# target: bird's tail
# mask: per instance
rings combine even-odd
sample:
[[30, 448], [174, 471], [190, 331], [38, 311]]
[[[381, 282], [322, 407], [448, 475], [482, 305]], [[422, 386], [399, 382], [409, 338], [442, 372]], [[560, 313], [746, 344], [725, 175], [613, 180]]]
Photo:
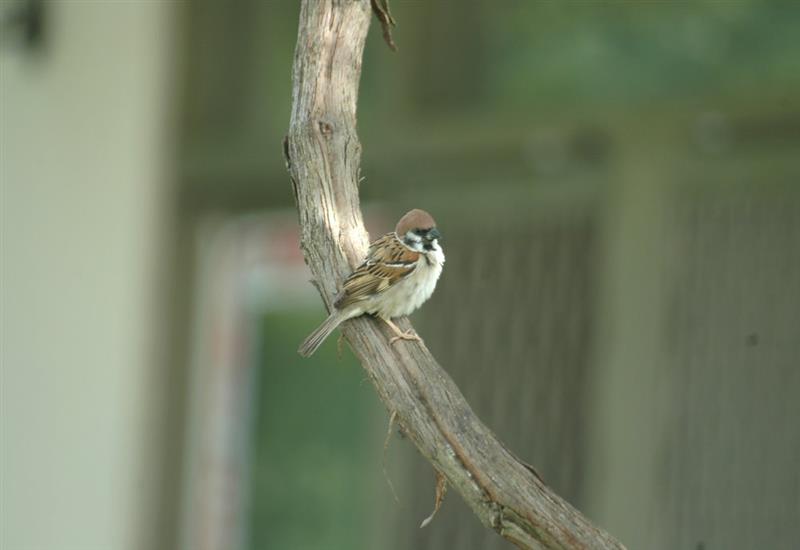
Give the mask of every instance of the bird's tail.
[[307, 337], [299, 347], [298, 352], [302, 357], [310, 357], [324, 341], [341, 323], [350, 317], [342, 311], [334, 310], [325, 321]]

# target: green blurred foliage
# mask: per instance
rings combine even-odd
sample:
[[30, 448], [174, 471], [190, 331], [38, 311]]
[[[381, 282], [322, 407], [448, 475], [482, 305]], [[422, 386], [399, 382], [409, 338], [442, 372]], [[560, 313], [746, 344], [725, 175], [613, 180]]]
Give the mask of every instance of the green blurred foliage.
[[[482, 168], [481, 181], [495, 169], [503, 179], [536, 181], [525, 156], [534, 132], [581, 128], [585, 139], [597, 143], [610, 135], [646, 133], [651, 140], [675, 143], [670, 127], [676, 119], [693, 125], [692, 118], [706, 111], [723, 111], [729, 115], [800, 109], [800, 2], [724, 1], [495, 2], [484, 1], [391, 2], [397, 25], [394, 32], [399, 52], [389, 51], [374, 21], [365, 50], [358, 113], [360, 135], [364, 149], [365, 198], [391, 195], [398, 187], [398, 173], [406, 180], [447, 182], [447, 171], [427, 170], [429, 160], [445, 161], [454, 182]], [[293, 204], [280, 151], [290, 115], [292, 61], [298, 14], [296, 3], [246, 0], [233, 6], [207, 0], [194, 0], [187, 11], [187, 58], [183, 113], [185, 141], [182, 166], [188, 199], [202, 205], [228, 204], [248, 208]], [[471, 160], [486, 155], [490, 157], [470, 165]]]
[[709, 97], [758, 92], [766, 85], [797, 89], [800, 84], [800, 54], [797, 31], [800, 26], [800, 11], [793, 2], [709, 1], [696, 2], [558, 2], [512, 3], [513, 8], [492, 11], [486, 32], [489, 58], [495, 60], [488, 75], [492, 100], [510, 110], [578, 101], [594, 104], [613, 103], [635, 107], [652, 101], [671, 102], [677, 99], [696, 96]]

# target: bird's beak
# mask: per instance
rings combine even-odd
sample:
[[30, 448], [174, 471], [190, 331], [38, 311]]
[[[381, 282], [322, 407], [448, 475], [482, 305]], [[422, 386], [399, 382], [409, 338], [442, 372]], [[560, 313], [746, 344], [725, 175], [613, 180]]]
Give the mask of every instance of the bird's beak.
[[426, 236], [426, 240], [431, 241], [441, 238], [441, 235], [437, 228], [431, 228], [433, 229], [429, 230]]

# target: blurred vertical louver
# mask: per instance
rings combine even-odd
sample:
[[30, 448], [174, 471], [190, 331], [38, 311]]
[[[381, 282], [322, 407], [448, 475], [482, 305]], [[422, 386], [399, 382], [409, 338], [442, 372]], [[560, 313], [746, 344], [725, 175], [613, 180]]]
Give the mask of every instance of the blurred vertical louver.
[[[441, 285], [430, 304], [420, 312], [420, 326], [429, 346], [455, 380], [480, 418], [523, 460], [535, 464], [544, 479], [571, 503], [582, 506], [582, 481], [586, 431], [587, 371], [589, 367], [594, 277], [595, 220], [590, 210], [557, 217], [519, 213], [510, 215], [498, 227], [470, 227], [462, 217], [461, 226], [447, 227], [447, 268]], [[433, 475], [429, 464], [416, 456], [405, 456], [401, 485], [407, 487], [411, 499], [395, 508], [396, 534], [392, 548], [440, 549], [444, 548], [475, 549], [508, 548], [508, 543], [479, 523], [456, 494], [450, 495], [431, 528], [414, 529], [433, 505]]]

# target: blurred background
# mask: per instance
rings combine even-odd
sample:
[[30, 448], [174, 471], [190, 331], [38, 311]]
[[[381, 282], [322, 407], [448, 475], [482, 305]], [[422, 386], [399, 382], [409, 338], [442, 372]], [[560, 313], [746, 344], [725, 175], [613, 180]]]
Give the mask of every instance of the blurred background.
[[[362, 201], [370, 233], [379, 236], [412, 206], [431, 210], [442, 229], [448, 261], [437, 291], [413, 322], [479, 415], [517, 455], [535, 464], [549, 485], [632, 549], [790, 549], [800, 540], [800, 16], [799, 3], [746, 0], [679, 2], [395, 2], [397, 54], [388, 50], [374, 21], [364, 58], [359, 110], [363, 158]], [[291, 65], [299, 10], [295, 2], [3, 0], [0, 51], [2, 206], [2, 493], [0, 541], [3, 550], [215, 549], [485, 549], [511, 546], [480, 526], [453, 491], [430, 526], [418, 529], [433, 507], [434, 473], [408, 442], [395, 434], [385, 455], [386, 478], [382, 454], [388, 416], [351, 352], [332, 338], [311, 360], [301, 360], [294, 350], [325, 315], [298, 248], [296, 215], [279, 145], [289, 123]]]

